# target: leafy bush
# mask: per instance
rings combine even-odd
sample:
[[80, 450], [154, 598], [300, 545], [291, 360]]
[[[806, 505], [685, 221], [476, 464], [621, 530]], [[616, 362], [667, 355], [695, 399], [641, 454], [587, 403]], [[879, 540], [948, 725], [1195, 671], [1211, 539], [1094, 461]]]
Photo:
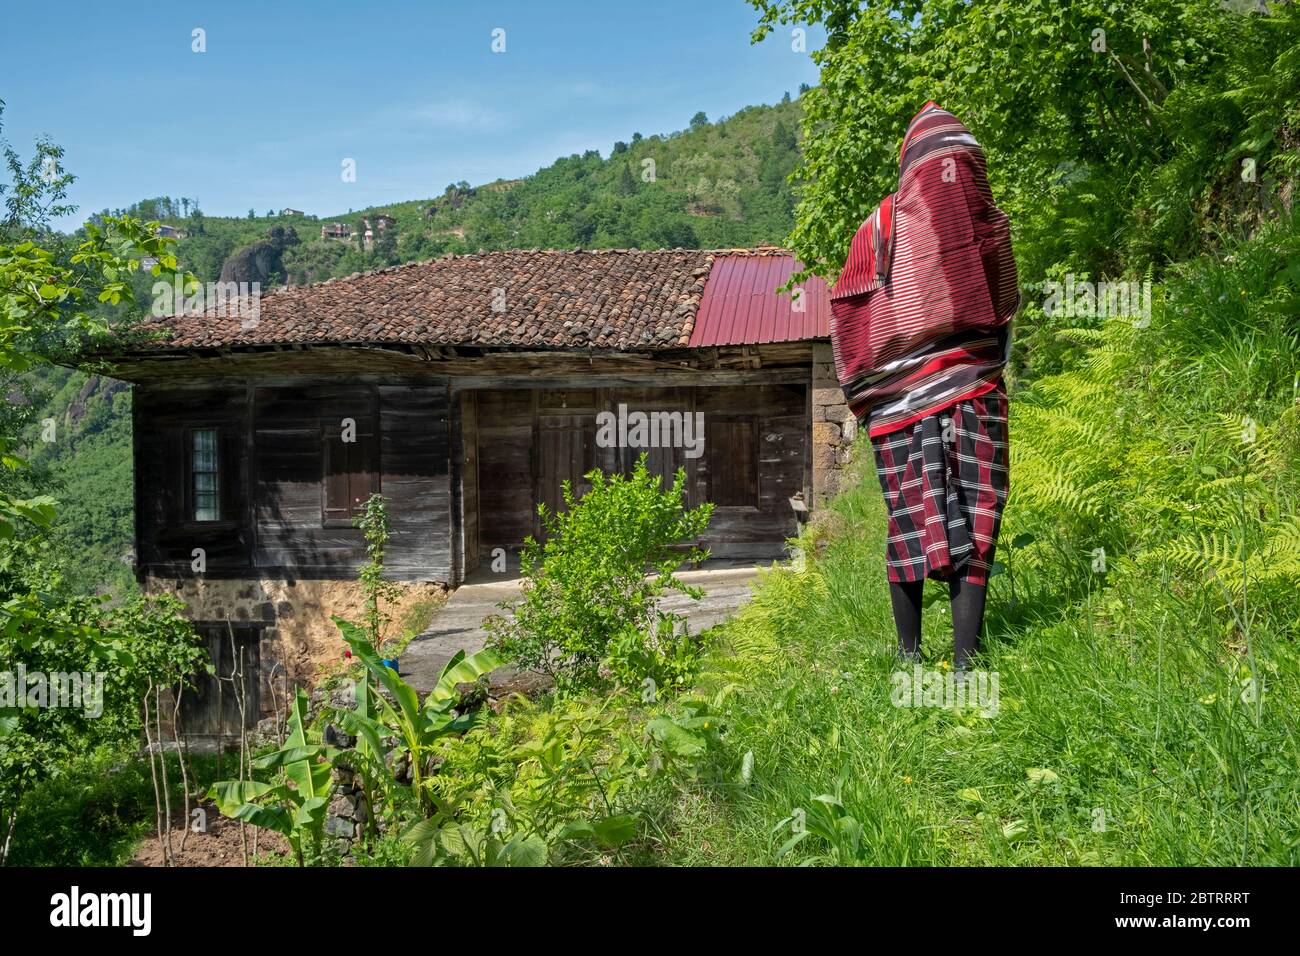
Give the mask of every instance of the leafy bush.
[[703, 702], [687, 699], [654, 710], [643, 724], [636, 702], [624, 693], [598, 697], [572, 697], [543, 704], [521, 703], [494, 717], [444, 748], [442, 764], [430, 784], [441, 812], [409, 830], [405, 837], [415, 848], [414, 865], [499, 866], [536, 866], [615, 859], [628, 863], [666, 810], [667, 782], [692, 774], [695, 762], [717, 742], [717, 722]]
[[694, 667], [697, 651], [684, 633], [682, 617], [660, 611], [657, 601], [666, 592], [673, 589], [698, 599], [702, 592], [683, 583], [674, 573], [686, 560], [702, 560], [707, 553], [690, 545], [684, 552], [677, 547], [700, 538], [712, 515], [711, 503], [690, 510], [684, 506], [685, 472], [679, 469], [670, 488], [663, 488], [659, 476], [650, 474], [643, 454], [629, 475], [607, 475], [598, 469], [585, 476], [592, 488], [578, 501], [566, 481], [564, 488], [564, 510], [553, 514], [539, 504], [545, 532], [544, 544], [528, 538], [520, 561], [525, 582], [521, 601], [507, 608], [513, 615], [495, 616], [486, 623], [494, 645], [519, 666], [550, 674], [561, 691], [606, 686], [612, 678], [630, 687], [648, 679], [664, 686], [681, 686]]
[[[138, 755], [133, 741], [131, 746], [101, 745], [61, 764], [58, 774], [36, 784], [26, 794], [17, 817], [7, 866], [121, 866], [130, 859], [139, 840], [153, 828], [155, 791], [149, 762]], [[218, 757], [211, 754], [191, 754], [187, 762], [202, 787], [216, 778]], [[173, 807], [182, 805], [182, 779], [178, 754], [165, 754]]]

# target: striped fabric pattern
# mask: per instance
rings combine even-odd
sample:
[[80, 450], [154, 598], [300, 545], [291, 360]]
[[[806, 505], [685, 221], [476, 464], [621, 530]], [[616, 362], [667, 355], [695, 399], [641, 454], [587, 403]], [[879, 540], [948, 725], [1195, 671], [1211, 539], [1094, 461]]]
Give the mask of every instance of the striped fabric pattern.
[[950, 408], [926, 416], [906, 427], [872, 439], [876, 468], [889, 513], [886, 557], [888, 579], [894, 583], [957, 576], [970, 584], [987, 584], [1008, 489], [1007, 397], [1000, 386], [981, 396], [963, 400]]
[[984, 153], [970, 132], [955, 116], [930, 102], [910, 122], [900, 152], [900, 189], [884, 200], [859, 229], [832, 294], [832, 340], [838, 377], [850, 407], [875, 437], [908, 426], [930, 413], [994, 389], [1010, 354], [1010, 321], [1021, 301], [1007, 218], [995, 205], [987, 179]]

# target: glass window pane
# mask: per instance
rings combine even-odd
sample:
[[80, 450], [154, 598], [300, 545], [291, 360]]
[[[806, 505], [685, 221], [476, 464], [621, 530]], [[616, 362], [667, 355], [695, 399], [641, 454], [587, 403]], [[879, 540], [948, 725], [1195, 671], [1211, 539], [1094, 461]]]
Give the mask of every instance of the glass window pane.
[[197, 429], [192, 432], [191, 466], [192, 482], [191, 490], [194, 512], [193, 518], [197, 521], [215, 521], [220, 520], [217, 429]]
[[216, 521], [219, 517], [216, 495], [210, 492], [195, 493], [195, 521]]

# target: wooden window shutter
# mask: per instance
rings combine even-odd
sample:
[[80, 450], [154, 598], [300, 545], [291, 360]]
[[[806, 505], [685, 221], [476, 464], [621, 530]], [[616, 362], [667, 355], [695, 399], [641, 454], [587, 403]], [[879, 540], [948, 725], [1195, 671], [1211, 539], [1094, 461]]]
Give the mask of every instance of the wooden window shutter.
[[219, 439], [220, 494], [222, 517], [227, 520], [240, 520], [244, 502], [243, 492], [245, 479], [242, 467], [244, 434], [240, 428], [230, 426], [220, 428]]
[[372, 428], [358, 421], [355, 441], [343, 442], [339, 425], [332, 423], [323, 429], [322, 463], [323, 467], [323, 517], [326, 522], [350, 524], [353, 517], [361, 512], [367, 499], [379, 489], [378, 460], [378, 442]]

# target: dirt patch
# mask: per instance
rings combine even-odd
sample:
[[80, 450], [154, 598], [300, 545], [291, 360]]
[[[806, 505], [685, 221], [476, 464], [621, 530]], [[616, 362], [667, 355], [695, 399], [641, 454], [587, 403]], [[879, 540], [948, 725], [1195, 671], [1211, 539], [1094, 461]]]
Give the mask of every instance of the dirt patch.
[[[244, 852], [239, 823], [222, 816], [213, 804], [203, 803], [199, 806], [206, 811], [206, 832], [185, 832], [186, 822], [183, 810], [174, 814], [171, 841], [174, 865], [190, 867], [244, 867]], [[290, 846], [281, 834], [246, 825], [245, 832], [247, 840], [249, 865], [291, 856]], [[162, 844], [156, 834], [151, 834], [138, 848], [128, 866], [159, 867], [165, 865]], [[182, 839], [186, 847], [181, 849]]]

